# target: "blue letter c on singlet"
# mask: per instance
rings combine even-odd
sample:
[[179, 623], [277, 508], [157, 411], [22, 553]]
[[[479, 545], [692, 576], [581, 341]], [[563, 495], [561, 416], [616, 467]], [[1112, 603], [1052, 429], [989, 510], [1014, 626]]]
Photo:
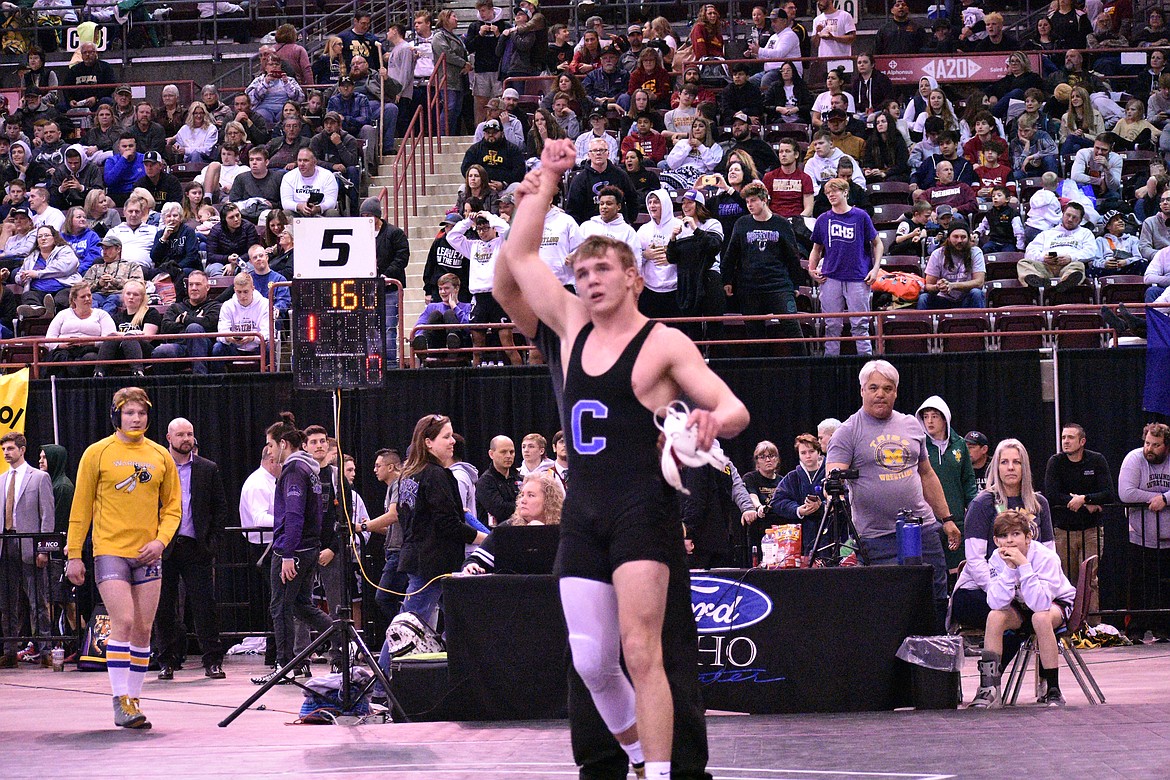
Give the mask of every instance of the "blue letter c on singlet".
[[596, 455], [605, 449], [607, 442], [605, 437], [592, 437], [587, 441], [583, 440], [581, 426], [582, 418], [587, 414], [593, 418], [604, 419], [608, 417], [608, 408], [601, 402], [594, 400], [580, 400], [572, 407], [571, 421], [573, 445], [576, 452], [583, 455]]

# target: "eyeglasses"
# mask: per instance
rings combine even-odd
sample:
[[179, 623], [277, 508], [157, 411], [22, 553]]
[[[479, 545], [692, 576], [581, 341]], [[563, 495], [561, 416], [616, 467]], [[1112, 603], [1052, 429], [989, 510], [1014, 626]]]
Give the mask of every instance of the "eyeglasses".
[[778, 454], [760, 454], [755, 456], [755, 460], [771, 460], [778, 459]]

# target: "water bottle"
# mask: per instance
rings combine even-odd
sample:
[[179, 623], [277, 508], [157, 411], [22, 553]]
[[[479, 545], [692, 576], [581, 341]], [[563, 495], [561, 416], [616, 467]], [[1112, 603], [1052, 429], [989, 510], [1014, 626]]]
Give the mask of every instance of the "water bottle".
[[896, 536], [898, 544], [898, 565], [922, 565], [922, 539], [921, 535], [922, 527], [921, 520], [905, 513], [900, 513], [896, 525]]
[[51, 656], [52, 670], [55, 672], [64, 672], [64, 660], [65, 656], [64, 649], [60, 647], [54, 647], [51, 652]]
[[751, 560], [752, 568], [756, 568], [759, 567], [760, 563], [759, 547], [753, 545], [751, 552]]

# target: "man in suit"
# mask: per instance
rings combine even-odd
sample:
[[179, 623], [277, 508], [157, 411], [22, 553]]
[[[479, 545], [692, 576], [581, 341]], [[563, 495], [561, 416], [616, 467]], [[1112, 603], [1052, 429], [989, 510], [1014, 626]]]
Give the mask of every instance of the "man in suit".
[[[33, 539], [20, 542], [13, 540], [0, 541], [0, 606], [3, 616], [0, 632], [7, 638], [22, 634], [24, 611], [27, 606], [35, 636], [47, 638], [39, 647], [42, 665], [51, 666], [47, 637], [51, 635], [48, 598], [47, 553], [36, 553]], [[9, 468], [0, 478], [0, 495], [4, 501], [2, 513], [4, 535], [15, 533], [51, 533], [54, 529], [55, 506], [50, 475], [26, 463], [25, 456], [27, 442], [25, 436], [15, 431], [0, 437], [0, 449]], [[18, 641], [11, 639], [5, 642], [4, 654], [0, 659], [0, 668], [14, 668], [17, 664]]]
[[178, 619], [181, 577], [194, 615], [195, 628], [200, 642], [205, 676], [212, 679], [222, 679], [226, 676], [222, 669], [224, 650], [219, 634], [213, 577], [214, 544], [225, 524], [226, 502], [217, 464], [194, 453], [195, 439], [192, 423], [183, 418], [176, 418], [169, 424], [167, 434], [168, 450], [176, 464], [180, 480], [182, 511], [179, 530], [162, 556], [165, 562], [157, 617], [158, 656], [160, 665], [159, 680], [172, 680], [185, 650], [186, 627]]

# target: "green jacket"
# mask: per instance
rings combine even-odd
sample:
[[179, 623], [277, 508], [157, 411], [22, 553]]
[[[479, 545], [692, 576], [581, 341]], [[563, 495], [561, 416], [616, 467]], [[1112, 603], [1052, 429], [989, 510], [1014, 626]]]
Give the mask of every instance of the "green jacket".
[[[932, 409], [940, 412], [946, 420], [949, 440], [945, 449], [940, 450], [927, 433], [927, 452], [932, 467], [942, 486], [949, 509], [958, 527], [963, 530], [965, 511], [978, 492], [975, 477], [965, 440], [951, 428], [951, 416], [949, 407], [939, 396], [932, 396], [921, 404], [916, 414], [921, 423], [925, 409]], [[963, 546], [953, 551], [947, 548], [944, 539], [944, 550], [949, 568], [955, 569], [965, 557]]]

